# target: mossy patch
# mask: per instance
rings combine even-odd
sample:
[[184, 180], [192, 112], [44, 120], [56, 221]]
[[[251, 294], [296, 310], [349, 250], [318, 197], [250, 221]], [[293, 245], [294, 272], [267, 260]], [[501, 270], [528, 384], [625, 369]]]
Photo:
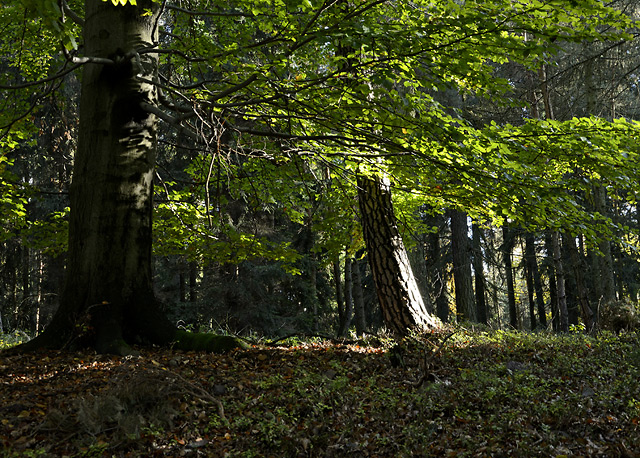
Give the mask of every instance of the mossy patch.
[[195, 333], [186, 331], [178, 330], [175, 335], [174, 348], [186, 351], [203, 351], [215, 353], [224, 353], [236, 349], [248, 349], [249, 345], [240, 339], [232, 336], [219, 335], [207, 333]]

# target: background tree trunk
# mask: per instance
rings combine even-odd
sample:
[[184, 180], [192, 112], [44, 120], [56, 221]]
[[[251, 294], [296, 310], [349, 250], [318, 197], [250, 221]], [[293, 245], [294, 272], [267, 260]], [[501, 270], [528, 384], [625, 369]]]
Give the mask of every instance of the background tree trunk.
[[338, 315], [338, 333], [340, 330], [341, 324], [344, 320], [345, 308], [345, 303], [343, 295], [343, 290], [341, 276], [341, 269], [339, 260], [337, 260], [332, 263], [334, 283], [335, 292], [336, 296], [336, 300]]
[[445, 251], [441, 246], [441, 232], [445, 224], [443, 215], [438, 214], [429, 218], [426, 223], [431, 224], [437, 228], [437, 231], [428, 234], [427, 239], [427, 250], [425, 262], [431, 298], [435, 304], [436, 314], [441, 321], [448, 322], [450, 313], [449, 302], [447, 296], [447, 271], [445, 267]]
[[439, 321], [427, 311], [412, 272], [405, 247], [397, 227], [391, 199], [389, 185], [380, 180], [357, 175], [358, 195], [364, 239], [380, 305], [386, 324], [396, 335], [405, 335], [412, 327], [436, 328]]
[[488, 319], [487, 306], [485, 294], [485, 290], [484, 261], [481, 244], [482, 230], [477, 224], [472, 224], [473, 260], [473, 266], [474, 270], [477, 319], [479, 323], [487, 324]]
[[353, 286], [354, 314], [356, 333], [358, 336], [362, 336], [365, 332], [367, 327], [366, 318], [366, 311], [362, 283], [363, 274], [361, 272], [362, 261], [356, 257], [352, 266]]
[[465, 320], [476, 321], [473, 285], [471, 270], [471, 252], [468, 234], [467, 214], [456, 210], [451, 210], [449, 213], [451, 221], [451, 243], [453, 262], [453, 272], [455, 287], [456, 308], [457, 314], [461, 320]]
[[340, 322], [338, 333], [338, 337], [346, 337], [353, 317], [353, 274], [352, 276], [353, 260], [347, 253], [345, 257], [344, 268], [345, 273], [344, 296], [344, 313]]
[[587, 331], [592, 332], [594, 325], [594, 316], [588, 298], [588, 291], [583, 274], [585, 267], [583, 263], [574, 237], [568, 234], [562, 237], [567, 246], [575, 276], [577, 291], [577, 302], [580, 308], [581, 315]]
[[558, 307], [559, 329], [560, 332], [568, 332], [569, 326], [565, 284], [565, 280], [564, 267], [562, 262], [560, 236], [558, 232], [554, 231], [551, 235], [551, 240], [553, 248], [553, 256], [556, 279], [556, 286], [558, 301]]
[[535, 259], [535, 239], [533, 234], [528, 231], [525, 235], [525, 262], [526, 280], [530, 318], [530, 326], [531, 330], [535, 330], [537, 326], [535, 311], [535, 304], [534, 300], [535, 292], [534, 281]]
[[[598, 245], [601, 254], [595, 256], [599, 259], [598, 266], [599, 264], [599, 280], [602, 284], [602, 303], [608, 304], [614, 302], [616, 297], [613, 260], [612, 256], [611, 243], [609, 240], [601, 240]], [[594, 196], [595, 210], [603, 216], [608, 216], [606, 197], [606, 190], [603, 186], [599, 186], [594, 189]]]
[[537, 309], [538, 313], [538, 317], [540, 325], [543, 329], [547, 327], [547, 323], [545, 305], [544, 294], [541, 275], [538, 267], [537, 258], [535, 250], [535, 235], [534, 238], [534, 255], [531, 264], [531, 268], [533, 269], [534, 285], [536, 296]]
[[513, 275], [512, 252], [515, 239], [515, 235], [510, 231], [508, 227], [504, 225], [503, 230], [503, 251], [505, 271], [506, 273], [507, 285], [508, 305], [510, 325], [514, 330], [519, 328], [518, 312], [515, 295], [515, 288]]
[[545, 232], [545, 233], [546, 265], [547, 274], [549, 278], [550, 305], [552, 314], [552, 329], [557, 332], [560, 328], [559, 309], [559, 304], [557, 288], [557, 278], [555, 268], [553, 250], [553, 241], [551, 232]]

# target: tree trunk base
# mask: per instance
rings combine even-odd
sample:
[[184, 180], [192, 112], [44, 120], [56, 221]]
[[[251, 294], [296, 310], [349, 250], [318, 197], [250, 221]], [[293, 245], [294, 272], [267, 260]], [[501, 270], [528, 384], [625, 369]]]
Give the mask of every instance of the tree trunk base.
[[[141, 354], [130, 345], [136, 344], [145, 345], [155, 345], [187, 351], [199, 351], [217, 353], [223, 353], [235, 349], [247, 349], [251, 347], [239, 338], [205, 333], [194, 333], [180, 330], [171, 324], [161, 311], [160, 305], [152, 298], [144, 307], [139, 304], [134, 313], [122, 313], [123, 308], [104, 303], [86, 311], [82, 319], [75, 321], [58, 319], [53, 321], [45, 331], [30, 341], [7, 350], [5, 352], [19, 353], [43, 350], [56, 350], [77, 351], [90, 348], [101, 354], [109, 354], [121, 356], [136, 356]], [[127, 322], [128, 326], [122, 324]]]

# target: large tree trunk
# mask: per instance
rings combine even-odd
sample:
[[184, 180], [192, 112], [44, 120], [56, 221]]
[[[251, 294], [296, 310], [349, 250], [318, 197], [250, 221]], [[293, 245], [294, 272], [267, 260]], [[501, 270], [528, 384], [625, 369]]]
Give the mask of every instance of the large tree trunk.
[[381, 309], [387, 325], [396, 335], [405, 336], [411, 328], [434, 328], [438, 326], [438, 319], [428, 313], [421, 296], [410, 266], [406, 250], [398, 230], [392, 204], [389, 186], [383, 180], [361, 176], [357, 177], [359, 203], [361, 214], [361, 222], [371, 268]]
[[[50, 325], [40, 337], [30, 342], [26, 349], [44, 347], [59, 348], [73, 343], [92, 346], [100, 352], [126, 354], [130, 352], [128, 344], [134, 342], [168, 343], [182, 336], [163, 314], [153, 294], [151, 268], [152, 192], [156, 147], [156, 117], [143, 109], [143, 104], [156, 105], [156, 87], [137, 78], [154, 79], [158, 64], [157, 54], [150, 53], [136, 54], [138, 50], [152, 47], [155, 40], [158, 3], [151, 0], [138, 0], [138, 6], [117, 6], [101, 0], [86, 0], [85, 5], [84, 51], [87, 56], [111, 60], [112, 64], [90, 63], [83, 68], [79, 136], [70, 195], [71, 209], [67, 276], [60, 306]], [[200, 341], [200, 348], [207, 346]]]

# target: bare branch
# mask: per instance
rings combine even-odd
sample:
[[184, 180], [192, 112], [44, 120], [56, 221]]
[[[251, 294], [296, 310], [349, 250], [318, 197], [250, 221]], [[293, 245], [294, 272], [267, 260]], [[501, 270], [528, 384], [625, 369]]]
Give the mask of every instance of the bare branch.
[[[70, 8], [66, 0], [60, 0], [60, 4], [63, 14], [70, 18], [73, 22], [82, 27], [84, 26], [84, 19], [82, 18]], [[64, 15], [63, 17], [63, 23], [64, 21]]]
[[202, 16], [225, 17], [249, 17], [252, 15], [239, 11], [218, 12], [202, 11], [195, 11], [184, 8], [174, 4], [166, 4], [166, 9], [176, 11], [193, 16]]
[[179, 129], [180, 133], [181, 133], [197, 141], [198, 142], [202, 142], [202, 138], [195, 132], [183, 126], [180, 119], [172, 116], [155, 106], [151, 104], [145, 102], [141, 102], [140, 107], [145, 111], [152, 114], [156, 115], [157, 117]]
[[28, 82], [20, 84], [12, 85], [4, 85], [0, 84], [0, 89], [7, 90], [16, 90], [41, 85], [61, 78], [81, 67], [85, 63], [75, 63], [74, 65], [51, 76], [35, 81]]

